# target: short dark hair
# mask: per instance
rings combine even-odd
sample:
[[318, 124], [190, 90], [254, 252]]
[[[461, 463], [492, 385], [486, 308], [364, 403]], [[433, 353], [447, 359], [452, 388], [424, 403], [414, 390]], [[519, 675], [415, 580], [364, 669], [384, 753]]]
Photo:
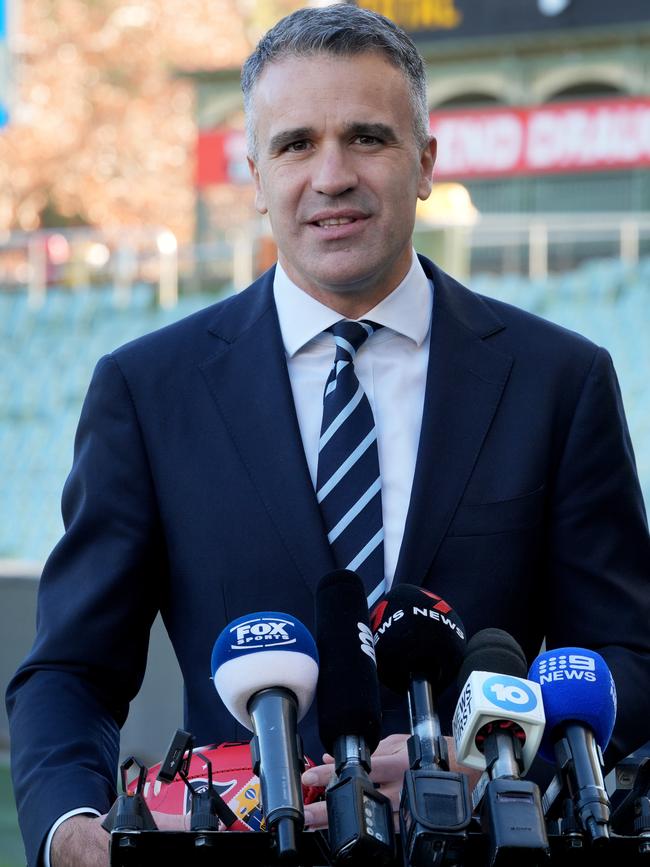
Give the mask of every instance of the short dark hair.
[[346, 3], [324, 7], [300, 9], [283, 18], [266, 33], [243, 65], [241, 79], [246, 119], [246, 130], [249, 153], [254, 156], [257, 150], [252, 107], [252, 97], [255, 86], [263, 70], [268, 63], [287, 57], [305, 57], [321, 54], [348, 56], [368, 52], [382, 53], [387, 60], [404, 73], [408, 84], [414, 119], [414, 133], [419, 147], [424, 147], [429, 140], [429, 127], [425, 72], [423, 61], [413, 42], [402, 29], [389, 19], [378, 13]]

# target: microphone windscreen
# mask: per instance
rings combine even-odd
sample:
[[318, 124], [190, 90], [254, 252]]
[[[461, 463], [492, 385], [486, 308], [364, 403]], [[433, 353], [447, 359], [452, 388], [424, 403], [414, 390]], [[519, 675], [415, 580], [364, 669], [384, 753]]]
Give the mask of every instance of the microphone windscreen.
[[474, 634], [467, 644], [462, 664], [459, 671], [457, 682], [460, 690], [464, 686], [470, 674], [474, 671], [492, 672], [525, 679], [527, 675], [527, 663], [525, 655], [521, 647], [513, 637], [503, 630], [495, 628], [486, 628]]
[[338, 570], [327, 575], [319, 582], [316, 595], [316, 639], [320, 662], [317, 695], [319, 732], [321, 740], [328, 752], [333, 753], [335, 740], [341, 736], [352, 735], [362, 737], [372, 752], [379, 742], [381, 729], [381, 707], [373, 639], [370, 629], [366, 593], [363, 583], [357, 574], [348, 570]]
[[294, 694], [298, 703], [298, 721], [307, 712], [315, 694], [318, 675], [318, 655], [314, 639], [304, 625], [296, 618], [280, 612], [258, 612], [241, 617], [231, 622], [219, 635], [213, 649], [211, 662], [212, 678], [219, 695], [231, 714], [243, 725], [252, 730], [251, 722], [247, 707], [252, 696], [264, 689], [275, 687], [285, 688]]
[[434, 693], [440, 693], [452, 682], [462, 661], [465, 645], [465, 634], [462, 622], [452, 607], [438, 596], [420, 587], [408, 584], [398, 584], [387, 595], [385, 599], [376, 605], [371, 614], [371, 626], [374, 636], [379, 678], [381, 682], [394, 691], [401, 693], [407, 692], [412, 675], [429, 680]]
[[561, 735], [563, 723], [578, 722], [590, 728], [598, 745], [604, 751], [610, 740], [616, 717], [616, 690], [611, 672], [601, 655], [585, 648], [565, 647], [551, 650], [539, 655], [532, 664], [529, 675], [530, 679], [540, 684], [543, 698], [547, 724], [539, 752], [548, 761], [554, 764], [555, 756], [553, 745]]

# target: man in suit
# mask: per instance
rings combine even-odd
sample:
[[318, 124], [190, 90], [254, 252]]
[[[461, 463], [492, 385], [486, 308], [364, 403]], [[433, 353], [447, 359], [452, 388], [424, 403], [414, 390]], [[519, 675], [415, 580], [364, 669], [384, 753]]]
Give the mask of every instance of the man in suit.
[[[214, 638], [231, 619], [250, 611], [270, 609], [288, 612], [313, 626], [313, 592], [321, 576], [342, 563], [325, 511], [319, 467], [323, 451], [323, 393], [339, 344], [329, 330], [341, 320], [369, 320], [371, 336], [335, 368], [358, 376], [360, 402], [370, 407], [377, 433], [366, 438], [381, 475], [380, 499], [368, 498], [368, 515], [381, 502], [382, 581], [419, 583], [449, 600], [462, 615], [468, 634], [490, 625], [512, 633], [532, 661], [545, 637], [550, 647], [571, 644], [597, 649], [607, 658], [620, 692], [619, 717], [609, 756], [610, 763], [646, 740], [650, 705], [650, 552], [646, 520], [616, 379], [607, 353], [589, 341], [506, 305], [477, 296], [411, 250], [416, 200], [429, 195], [436, 145], [429, 139], [423, 65], [411, 41], [393, 24], [371, 12], [344, 5], [294, 13], [268, 33], [244, 67], [243, 80], [257, 209], [270, 216], [280, 264], [242, 293], [116, 351], [99, 362], [82, 411], [73, 467], [62, 497], [66, 533], [47, 563], [41, 583], [37, 642], [9, 688], [16, 793], [30, 866], [52, 853], [52, 867], [106, 864], [107, 839], [96, 817], [112, 804], [120, 727], [143, 676], [150, 623], [160, 609], [186, 681], [186, 725], [200, 743], [247, 738], [217, 698], [208, 676]], [[384, 706], [385, 736], [374, 771], [395, 793], [404, 762], [405, 707], [395, 698]], [[318, 759], [320, 750], [312, 711], [302, 725], [307, 752]], [[442, 723], [448, 729], [454, 696], [442, 699]], [[323, 821], [316, 807], [307, 821]]]

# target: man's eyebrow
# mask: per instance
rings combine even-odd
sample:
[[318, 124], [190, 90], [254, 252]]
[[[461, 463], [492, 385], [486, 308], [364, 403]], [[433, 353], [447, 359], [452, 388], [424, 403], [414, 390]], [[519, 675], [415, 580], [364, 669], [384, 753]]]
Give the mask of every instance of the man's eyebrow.
[[[394, 143], [398, 141], [398, 137], [394, 129], [390, 125], [380, 122], [367, 122], [355, 121], [345, 126], [344, 132], [345, 136], [367, 136], [377, 138], [389, 143]], [[313, 138], [315, 134], [314, 128], [305, 126], [280, 131], [271, 137], [268, 147], [270, 153], [279, 153], [291, 143]]]
[[355, 122], [350, 124], [346, 128], [346, 133], [349, 135], [368, 136], [380, 139], [390, 143], [398, 142], [398, 137], [395, 131], [390, 125], [379, 122]]
[[293, 142], [299, 141], [313, 137], [314, 133], [313, 128], [307, 127], [299, 127], [281, 131], [271, 137], [268, 147], [269, 152], [273, 153], [277, 153]]

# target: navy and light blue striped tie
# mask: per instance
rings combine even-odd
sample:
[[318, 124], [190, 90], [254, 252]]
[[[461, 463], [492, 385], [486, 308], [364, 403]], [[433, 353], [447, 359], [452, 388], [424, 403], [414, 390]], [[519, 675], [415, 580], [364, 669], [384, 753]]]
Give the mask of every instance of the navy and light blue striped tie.
[[353, 362], [359, 347], [381, 326], [367, 321], [342, 320], [328, 329], [334, 335], [336, 346], [335, 360], [325, 388], [317, 474], [317, 497], [324, 518], [330, 544], [337, 566], [353, 570], [361, 576], [367, 591], [369, 606], [373, 605], [385, 590], [384, 565], [384, 534], [382, 517], [381, 490], [375, 423], [369, 401], [356, 375]]

